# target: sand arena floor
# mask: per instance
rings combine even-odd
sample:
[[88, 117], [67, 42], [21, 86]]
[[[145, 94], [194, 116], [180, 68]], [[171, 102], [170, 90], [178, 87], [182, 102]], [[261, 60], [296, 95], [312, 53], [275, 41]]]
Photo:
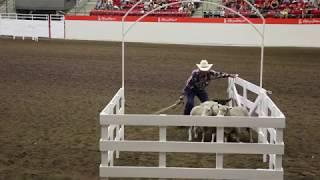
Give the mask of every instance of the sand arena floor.
[[[121, 86], [121, 49], [119, 43], [111, 43], [76, 41], [42, 41], [38, 42], [0, 39], [0, 180], [25, 179], [31, 180], [50, 179], [98, 179], [98, 170], [100, 159], [98, 148], [100, 130], [98, 114]], [[320, 114], [319, 107], [320, 73], [320, 50], [305, 48], [266, 48], [265, 59], [264, 87], [274, 92], [271, 96], [274, 101], [286, 115], [287, 119], [284, 137], [285, 145], [285, 154], [283, 161], [286, 180], [304, 179], [320, 179]], [[214, 69], [231, 73], [238, 73], [242, 78], [258, 84], [259, 76], [259, 48], [187, 46], [144, 44], [128, 44], [126, 71], [126, 113], [151, 113], [171, 104], [177, 99], [190, 73], [200, 59], [205, 58], [214, 64]], [[214, 167], [214, 156], [207, 154], [173, 154], [168, 154], [168, 166], [205, 167]], [[116, 164], [157, 165], [157, 154], [149, 153], [122, 153]], [[225, 167], [267, 167], [261, 161], [261, 156], [225, 156]], [[152, 128], [135, 128], [127, 127], [126, 132], [126, 139], [158, 139], [158, 131]], [[211, 98], [226, 98], [226, 80], [222, 79], [211, 83], [209, 93]], [[186, 139], [186, 129], [168, 129], [168, 140]], [[182, 113], [182, 106], [168, 113], [177, 114]]]

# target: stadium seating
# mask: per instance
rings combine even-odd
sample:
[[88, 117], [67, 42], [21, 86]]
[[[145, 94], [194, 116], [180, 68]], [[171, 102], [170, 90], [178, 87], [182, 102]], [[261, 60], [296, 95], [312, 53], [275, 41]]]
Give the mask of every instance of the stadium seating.
[[[90, 13], [90, 15], [95, 16], [123, 16], [128, 11], [126, 10], [92, 10]], [[149, 15], [150, 16], [171, 16], [182, 17], [186, 17], [190, 15], [186, 12], [168, 11], [157, 11], [159, 12], [154, 12]], [[130, 16], [141, 16], [145, 13], [138, 10], [134, 10], [129, 13]]]
[[[320, 16], [320, 10], [318, 5], [310, 3], [312, 2], [310, 1], [305, 2], [302, 0], [252, 0], [253, 4], [259, 11], [264, 17], [275, 18], [319, 18]], [[246, 17], [258, 17], [256, 13], [252, 9], [249, 5], [245, 4], [244, 0], [223, 0], [223, 4], [229, 8], [230, 8], [237, 12]], [[224, 10], [220, 9], [219, 12], [213, 12], [210, 14], [223, 14], [219, 17], [231, 18], [238, 17], [236, 14], [228, 10]], [[211, 13], [204, 12], [204, 17], [214, 17], [207, 14]], [[220, 12], [223, 11], [223, 13]], [[216, 17], [218, 16], [213, 16]]]
[[[253, 4], [260, 12], [264, 17], [271, 18], [320, 18], [320, 10], [316, 4], [312, 4], [311, 1], [299, 0], [250, 0]], [[97, 0], [97, 4], [95, 9], [90, 12], [90, 15], [107, 16], [122, 16], [139, 0]], [[192, 3], [182, 3], [173, 5], [166, 8], [163, 8], [156, 12], [151, 13], [150, 16], [171, 16], [182, 17], [191, 16], [195, 10], [196, 6]], [[133, 16], [140, 16], [153, 9], [160, 6], [165, 4], [174, 2], [178, 2], [179, 0], [147, 0], [145, 2], [136, 6], [134, 10], [128, 15]], [[256, 12], [254, 12], [250, 6], [246, 4], [243, 0], [223, 0], [223, 4], [244, 16], [252, 18], [258, 17]], [[235, 18], [239, 16], [228, 10], [221, 9], [213, 11], [212, 10], [204, 12], [203, 16], [208, 18], [213, 17]]]
[[[133, 7], [137, 0], [98, 0], [95, 9], [90, 12], [90, 15], [95, 16], [123, 16], [129, 9]], [[194, 3], [186, 3], [180, 4], [181, 3], [163, 8], [152, 13], [148, 16], [163, 16], [184, 17], [191, 16], [195, 9]], [[149, 0], [145, 2], [136, 6], [129, 14], [131, 16], [140, 16], [153, 9], [158, 7], [169, 3], [178, 2], [179, 0]]]

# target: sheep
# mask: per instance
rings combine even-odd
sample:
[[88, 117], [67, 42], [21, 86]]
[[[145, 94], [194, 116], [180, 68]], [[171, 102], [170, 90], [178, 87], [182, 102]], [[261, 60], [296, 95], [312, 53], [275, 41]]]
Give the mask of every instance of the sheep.
[[[213, 101], [207, 101], [202, 103], [198, 106], [195, 106], [191, 111], [190, 115], [193, 116], [212, 116], [218, 113], [219, 109], [218, 108], [218, 103]], [[193, 126], [192, 125], [189, 129], [189, 141], [193, 140], [192, 139], [192, 133], [193, 133], [195, 138], [199, 137], [198, 136], [197, 127]], [[213, 128], [204, 127], [200, 127], [199, 130], [200, 131], [202, 135], [202, 140], [201, 140], [203, 143], [205, 136], [206, 132], [211, 131], [213, 131]], [[214, 129], [215, 131], [215, 128]]]
[[[222, 105], [218, 103], [222, 103], [224, 106], [228, 101], [229, 103], [230, 99], [225, 99], [227, 100], [207, 101], [206, 101], [202, 103], [198, 106], [195, 106], [192, 110], [190, 114], [190, 115], [195, 116], [216, 116], [218, 115], [223, 116], [226, 114], [221, 112], [218, 114], [220, 110], [219, 111], [219, 106], [221, 106]], [[216, 128], [214, 127], [200, 127], [198, 128], [194, 126], [193, 126], [189, 128], [189, 141], [193, 140], [192, 139], [192, 133], [194, 136], [194, 138], [197, 138], [199, 133], [201, 133], [202, 136], [201, 141], [204, 142], [206, 133], [211, 135], [211, 141], [213, 142], [215, 138], [216, 132]]]
[[[218, 105], [219, 111], [217, 114], [219, 116], [249, 116], [249, 113], [247, 109], [243, 107], [239, 106], [235, 107], [230, 107], [223, 105]], [[234, 133], [236, 134], [236, 138], [237, 142], [240, 142], [240, 128], [226, 128], [225, 130], [225, 134], [230, 135]], [[253, 142], [252, 132], [251, 128], [246, 128], [247, 132], [248, 131], [250, 138], [250, 142]]]
[[249, 116], [249, 113], [247, 109], [241, 106], [231, 107], [224, 105], [220, 105], [219, 103], [218, 107], [219, 111], [218, 111], [217, 115], [228, 116]]
[[[219, 105], [226, 105], [229, 101], [230, 103], [231, 98], [227, 99], [216, 99], [209, 101], [207, 101], [201, 104], [201, 106], [210, 106], [212, 110], [212, 116], [220, 116], [222, 115], [218, 115], [219, 111]], [[211, 135], [211, 142], [213, 142], [215, 141], [216, 131], [216, 127], [202, 127], [201, 126], [200, 131], [202, 134], [202, 141], [204, 141], [205, 137], [205, 135]]]
[[206, 101], [202, 103], [201, 102], [200, 106], [206, 108], [210, 108], [211, 110], [211, 114], [209, 115], [214, 116], [219, 112], [218, 105], [218, 103], [214, 101]]
[[[218, 107], [218, 103], [214, 101], [206, 101], [197, 106], [195, 106], [191, 111], [190, 115], [193, 116], [215, 116], [219, 111]], [[211, 133], [214, 137], [215, 133], [215, 128], [211, 127], [199, 127], [199, 131], [197, 131], [198, 129], [197, 127], [193, 126], [189, 128], [189, 141], [193, 140], [192, 139], [192, 133], [194, 134], [194, 138], [196, 138], [198, 137], [198, 133], [202, 133], [202, 137], [201, 141], [203, 142], [205, 138], [205, 134]], [[214, 139], [213, 137], [212, 139]]]
[[219, 103], [217, 104], [225, 105], [231, 101], [233, 99], [229, 98], [227, 99], [212, 99], [212, 101]]

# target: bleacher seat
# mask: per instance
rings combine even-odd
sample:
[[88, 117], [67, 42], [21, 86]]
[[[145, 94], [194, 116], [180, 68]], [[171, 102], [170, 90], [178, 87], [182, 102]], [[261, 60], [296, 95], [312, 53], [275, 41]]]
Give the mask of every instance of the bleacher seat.
[[[264, 8], [265, 4], [265, 0], [254, 0], [254, 6], [259, 9], [262, 14], [266, 17], [275, 18], [280, 16], [280, 12], [288, 7], [289, 17], [298, 17], [296, 18], [305, 17], [320, 17], [320, 11], [317, 7], [316, 9], [311, 2], [305, 2], [302, 0], [298, 0], [290, 2], [283, 2], [279, 4], [277, 8]], [[246, 17], [257, 17], [257, 15], [251, 12], [251, 8], [245, 4], [243, 0], [223, 0], [223, 3], [230, 8]], [[102, 9], [92, 10], [89, 15], [97, 15], [101, 16], [105, 15], [110, 16], [122, 16], [139, 0], [131, 0], [129, 4], [124, 5], [123, 10], [110, 10], [104, 7]], [[178, 12], [182, 4], [176, 4], [165, 8], [161, 9], [156, 12], [150, 14], [150, 16], [179, 16], [177, 17], [191, 16], [191, 12]], [[128, 15], [133, 16], [139, 16], [143, 15], [147, 11], [143, 11], [144, 7], [144, 3], [137, 5], [135, 9]], [[219, 17], [223, 16], [229, 18], [234, 18], [239, 16], [234, 13], [227, 10], [219, 15], [214, 17]], [[121, 7], [121, 0], [113, 0], [113, 4], [117, 6], [117, 7]], [[166, 3], [171, 3], [181, 1], [179, 0], [167, 0]], [[205, 14], [203, 15], [210, 18], [214, 16]], [[272, 3], [273, 0], [268, 0], [268, 3]]]

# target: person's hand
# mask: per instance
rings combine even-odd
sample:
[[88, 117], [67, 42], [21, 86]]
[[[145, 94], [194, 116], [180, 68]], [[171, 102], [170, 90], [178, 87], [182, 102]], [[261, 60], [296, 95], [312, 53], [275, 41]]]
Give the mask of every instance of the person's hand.
[[232, 78], [235, 78], [239, 76], [238, 74], [230, 74], [231, 79]]
[[180, 95], [182, 96], [179, 96], [179, 101], [183, 101], [184, 99], [184, 95]]
[[177, 101], [177, 103], [180, 103], [178, 104], [183, 103], [184, 97], [184, 95], [179, 96], [179, 99]]

